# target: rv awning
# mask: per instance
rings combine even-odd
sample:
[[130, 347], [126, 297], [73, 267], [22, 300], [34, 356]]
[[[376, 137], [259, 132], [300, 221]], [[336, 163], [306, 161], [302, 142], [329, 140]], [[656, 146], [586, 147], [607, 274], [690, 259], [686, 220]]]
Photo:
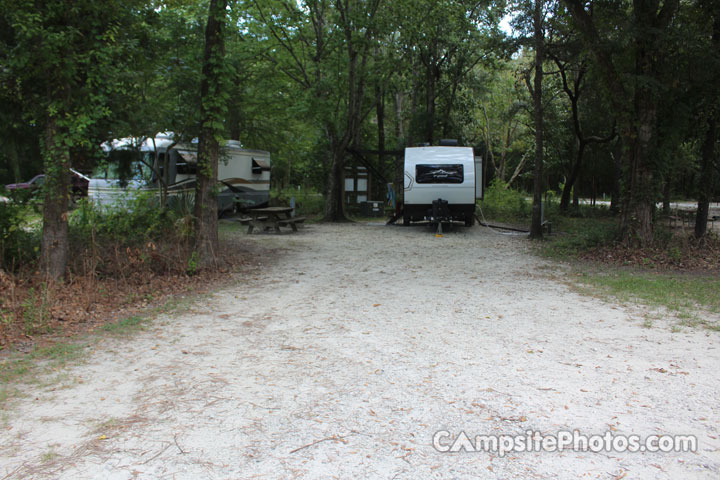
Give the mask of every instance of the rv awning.
[[265, 160], [252, 158], [252, 167], [253, 171], [259, 170], [262, 171], [270, 171], [271, 169], [269, 162]]
[[178, 154], [187, 162], [193, 163], [197, 163], [197, 154], [196, 152], [184, 151], [178, 151]]

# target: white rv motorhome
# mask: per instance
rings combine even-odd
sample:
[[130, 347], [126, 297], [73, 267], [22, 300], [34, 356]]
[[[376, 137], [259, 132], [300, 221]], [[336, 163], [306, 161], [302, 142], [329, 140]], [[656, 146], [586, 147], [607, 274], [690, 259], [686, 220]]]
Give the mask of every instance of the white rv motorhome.
[[[169, 195], [195, 194], [197, 163], [197, 143], [175, 143], [170, 135], [161, 135], [153, 139], [149, 139], [139, 142], [129, 139], [116, 140], [106, 147], [106, 151], [137, 151], [141, 157], [132, 167], [132, 177], [127, 188], [122, 188], [117, 178], [105, 170], [105, 177], [90, 179], [89, 196], [92, 200], [105, 205], [117, 203], [134, 192], [141, 191], [158, 191], [162, 184], [167, 185]], [[231, 211], [237, 206], [248, 208], [266, 206], [269, 200], [270, 174], [270, 155], [267, 151], [243, 149], [238, 141], [228, 140], [222, 148], [218, 166], [218, 210], [220, 214]]]
[[403, 223], [407, 225], [415, 221], [433, 220], [433, 202], [440, 200], [448, 211], [446, 216], [448, 220], [463, 221], [467, 227], [473, 225], [474, 219], [476, 198], [481, 198], [482, 194], [481, 159], [475, 156], [472, 147], [444, 146], [424, 146], [405, 148]]
[[[228, 140], [222, 148], [218, 166], [218, 176], [219, 190], [217, 196], [219, 213], [232, 211], [237, 204], [242, 208], [255, 208], [265, 206], [269, 203], [270, 175], [271, 164], [269, 151], [243, 149], [238, 141]], [[155, 164], [156, 170], [162, 178], [167, 178], [168, 191], [170, 195], [194, 193], [196, 185], [197, 161], [197, 144], [177, 144], [168, 151], [158, 153]]]

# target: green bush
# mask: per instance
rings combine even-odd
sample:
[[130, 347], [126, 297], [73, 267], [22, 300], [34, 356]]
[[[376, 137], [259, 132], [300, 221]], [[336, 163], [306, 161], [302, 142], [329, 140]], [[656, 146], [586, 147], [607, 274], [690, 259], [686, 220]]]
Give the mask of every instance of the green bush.
[[483, 214], [487, 219], [506, 220], [510, 221], [515, 220], [524, 220], [530, 218], [531, 212], [531, 206], [523, 192], [509, 188], [506, 183], [496, 178], [491, 184], [485, 192], [484, 199], [479, 203]]
[[580, 218], [556, 217], [557, 221], [553, 223], [553, 230], [559, 233], [551, 238], [543, 247], [544, 253], [552, 257], [564, 258], [582, 253], [599, 246], [610, 244], [617, 238], [617, 222], [611, 218]]
[[31, 227], [30, 222], [34, 216], [32, 208], [25, 202], [15, 200], [7, 202], [0, 202], [0, 269], [11, 271], [15, 271], [19, 266], [33, 262], [37, 259], [40, 242], [40, 229]]
[[122, 206], [112, 207], [101, 207], [84, 200], [78, 203], [78, 208], [70, 215], [71, 260], [69, 270], [78, 274], [93, 273], [102, 276], [127, 278], [133, 272], [150, 272], [163, 275], [167, 272], [185, 272], [191, 244], [189, 240], [192, 234], [192, 216], [188, 214], [185, 203], [180, 201], [172, 207], [161, 208], [158, 197], [151, 192], [146, 192]]
[[184, 213], [184, 208], [161, 208], [157, 196], [149, 192], [141, 194], [129, 201], [126, 205], [114, 207], [100, 207], [86, 200], [79, 201], [77, 210], [72, 212], [70, 219], [70, 230], [73, 240], [81, 242], [111, 241], [130, 246], [142, 244], [146, 242], [158, 240], [175, 231], [176, 223]]
[[292, 187], [279, 190], [271, 190], [271, 201], [284, 205], [290, 205], [293, 196], [295, 200], [295, 213], [298, 215], [318, 215], [324, 213], [325, 204], [325, 200], [324, 196], [312, 189], [306, 188], [301, 188], [297, 189]]

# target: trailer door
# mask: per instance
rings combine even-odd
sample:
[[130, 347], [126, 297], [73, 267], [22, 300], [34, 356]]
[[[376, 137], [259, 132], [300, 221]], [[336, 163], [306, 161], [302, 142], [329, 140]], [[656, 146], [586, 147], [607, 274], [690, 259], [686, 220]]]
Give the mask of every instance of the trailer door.
[[483, 199], [484, 195], [483, 180], [483, 171], [482, 156], [474, 156], [475, 176], [475, 199]]

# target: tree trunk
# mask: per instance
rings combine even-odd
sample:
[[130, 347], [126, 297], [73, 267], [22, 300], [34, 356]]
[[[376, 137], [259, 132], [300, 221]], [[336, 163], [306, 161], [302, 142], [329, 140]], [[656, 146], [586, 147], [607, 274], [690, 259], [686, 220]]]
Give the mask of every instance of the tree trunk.
[[575, 187], [572, 192], [572, 199], [573, 207], [577, 212], [579, 208], [579, 192], [580, 188], [579, 187], [581, 182], [580, 181], [580, 173], [579, 173], [575, 183], [576, 183]]
[[412, 145], [421, 141], [418, 137], [422, 129], [416, 127], [416, 124], [419, 106], [418, 92], [421, 87], [420, 73], [418, 71], [417, 65], [413, 64], [412, 79], [414, 87], [410, 93], [410, 120], [408, 128], [408, 145]]
[[433, 145], [434, 139], [435, 109], [436, 83], [436, 78], [434, 68], [431, 64], [427, 69], [426, 109], [425, 141]]
[[709, 209], [709, 204], [712, 196], [713, 176], [713, 164], [715, 160], [715, 150], [718, 137], [718, 118], [714, 113], [708, 123], [708, 127], [702, 147], [702, 153], [700, 175], [700, 180], [697, 211], [695, 225], [695, 236], [699, 239], [705, 236], [707, 232], [707, 228]]
[[20, 163], [19, 159], [17, 142], [12, 138], [7, 138], [7, 148], [6, 153], [10, 164], [10, 168], [13, 175], [14, 182], [18, 183], [22, 182], [21, 175]]
[[[586, 143], [583, 141], [578, 141], [578, 149], [576, 153], [576, 156], [572, 171], [565, 183], [561, 197], [560, 206], [560, 210], [567, 211], [569, 207], [572, 192], [580, 173]], [[576, 187], [575, 192], [578, 191]], [[575, 198], [577, 195], [573, 195]]]
[[[355, 42], [356, 29], [351, 20], [351, 12], [356, 5], [350, 2], [337, 2], [336, 6], [341, 18], [348, 58], [347, 82], [348, 88], [347, 116], [344, 122], [342, 134], [331, 124], [326, 127], [332, 147], [332, 156], [328, 184], [324, 221], [337, 222], [347, 221], [344, 212], [344, 167], [346, 152], [349, 145], [356, 146], [360, 141], [361, 126], [364, 117], [363, 106], [364, 93], [368, 59], [371, 55], [367, 46], [373, 28], [368, 28], [365, 32], [365, 37], [362, 42]], [[368, 13], [370, 21], [374, 20], [375, 10]]]
[[610, 211], [615, 214], [619, 213], [621, 201], [621, 188], [622, 166], [621, 158], [622, 146], [622, 141], [619, 137], [611, 155], [613, 162], [613, 183], [611, 195], [611, 200]]
[[672, 184], [671, 179], [671, 175], [668, 174], [664, 184], [663, 191], [663, 213], [668, 216], [671, 212], [671, 194], [672, 190], [671, 188]]
[[[716, 146], [718, 141], [720, 114], [720, 105], [717, 100], [717, 93], [715, 99], [715, 104], [712, 108], [708, 122], [708, 126], [702, 148], [702, 152], [698, 204], [695, 227], [695, 236], [699, 239], [704, 237], [707, 232], [707, 225], [709, 210], [709, 205], [712, 196], [714, 167]], [[714, 15], [712, 40], [712, 44], [717, 55], [720, 54], [720, 9], [716, 6], [712, 11]]]
[[656, 192], [653, 163], [655, 159], [657, 138], [657, 108], [659, 100], [654, 84], [658, 77], [657, 62], [664, 60], [659, 40], [677, 12], [679, 0], [666, 0], [660, 7], [659, 2], [633, 1], [628, 34], [634, 35], [635, 78], [642, 79], [634, 84], [634, 95], [625, 85], [622, 72], [617, 69], [610, 52], [601, 38], [591, 15], [585, 8], [586, 1], [578, 0], [563, 0], [583, 35], [585, 44], [594, 54], [597, 66], [603, 77], [620, 127], [623, 149], [622, 160], [625, 178], [620, 225], [621, 236], [624, 241], [644, 246], [653, 241], [653, 214]]
[[204, 268], [216, 265], [219, 250], [217, 201], [215, 190], [217, 184], [218, 162], [220, 148], [218, 137], [222, 133], [217, 125], [222, 124], [225, 111], [224, 103], [222, 99], [222, 73], [224, 57], [224, 39], [223, 34], [226, 11], [226, 0], [210, 0], [209, 13], [205, 34], [205, 45], [201, 89], [201, 119], [202, 123], [198, 147], [198, 167], [194, 214], [195, 218], [194, 247], [197, 254], [197, 267]]
[[50, 117], [47, 122], [44, 142], [45, 174], [43, 213], [43, 227], [41, 245], [41, 270], [49, 280], [59, 280], [64, 276], [67, 267], [69, 252], [68, 225], [69, 183], [69, 151], [58, 143], [58, 128], [55, 117]]
[[542, 91], [544, 49], [544, 42], [542, 20], [542, 14], [543, 0], [535, 0], [533, 22], [534, 26], [535, 72], [533, 93], [535, 138], [536, 142], [533, 193], [532, 220], [530, 232], [530, 239], [543, 239], [542, 210], [543, 142], [543, 130], [544, 126], [543, 117]]
[[[450, 98], [446, 107], [445, 113], [443, 121], [443, 131], [442, 133], [444, 138], [449, 138], [451, 134], [451, 116], [457, 94], [457, 91], [461, 80], [461, 76], [459, 73], [453, 80]], [[458, 68], [461, 73], [463, 68], [462, 61]]]
[[638, 88], [636, 95], [637, 126], [625, 130], [624, 146], [625, 166], [630, 170], [628, 175], [630, 183], [624, 198], [620, 227], [621, 236], [624, 241], [641, 246], [646, 246], [651, 244], [653, 240], [653, 217], [656, 193], [653, 170], [651, 164], [652, 157], [655, 153], [654, 145], [656, 141], [656, 121], [657, 109], [652, 93], [642, 88]]
[[407, 137], [405, 127], [404, 112], [405, 114], [405, 98], [403, 93], [399, 92], [393, 96], [394, 100], [396, 121], [395, 122], [395, 132], [396, 136], [399, 141], [407, 143]]
[[331, 142], [332, 140], [331, 165], [328, 177], [328, 187], [326, 199], [325, 211], [323, 221], [330, 222], [346, 222], [348, 220], [344, 212], [344, 168], [345, 152], [348, 145], [347, 140], [339, 139], [332, 135]]
[[385, 165], [384, 161], [385, 159], [384, 153], [385, 149], [385, 95], [382, 87], [378, 84], [375, 91], [376, 101], [377, 132], [378, 138], [378, 164], [381, 171], [384, 171]]

